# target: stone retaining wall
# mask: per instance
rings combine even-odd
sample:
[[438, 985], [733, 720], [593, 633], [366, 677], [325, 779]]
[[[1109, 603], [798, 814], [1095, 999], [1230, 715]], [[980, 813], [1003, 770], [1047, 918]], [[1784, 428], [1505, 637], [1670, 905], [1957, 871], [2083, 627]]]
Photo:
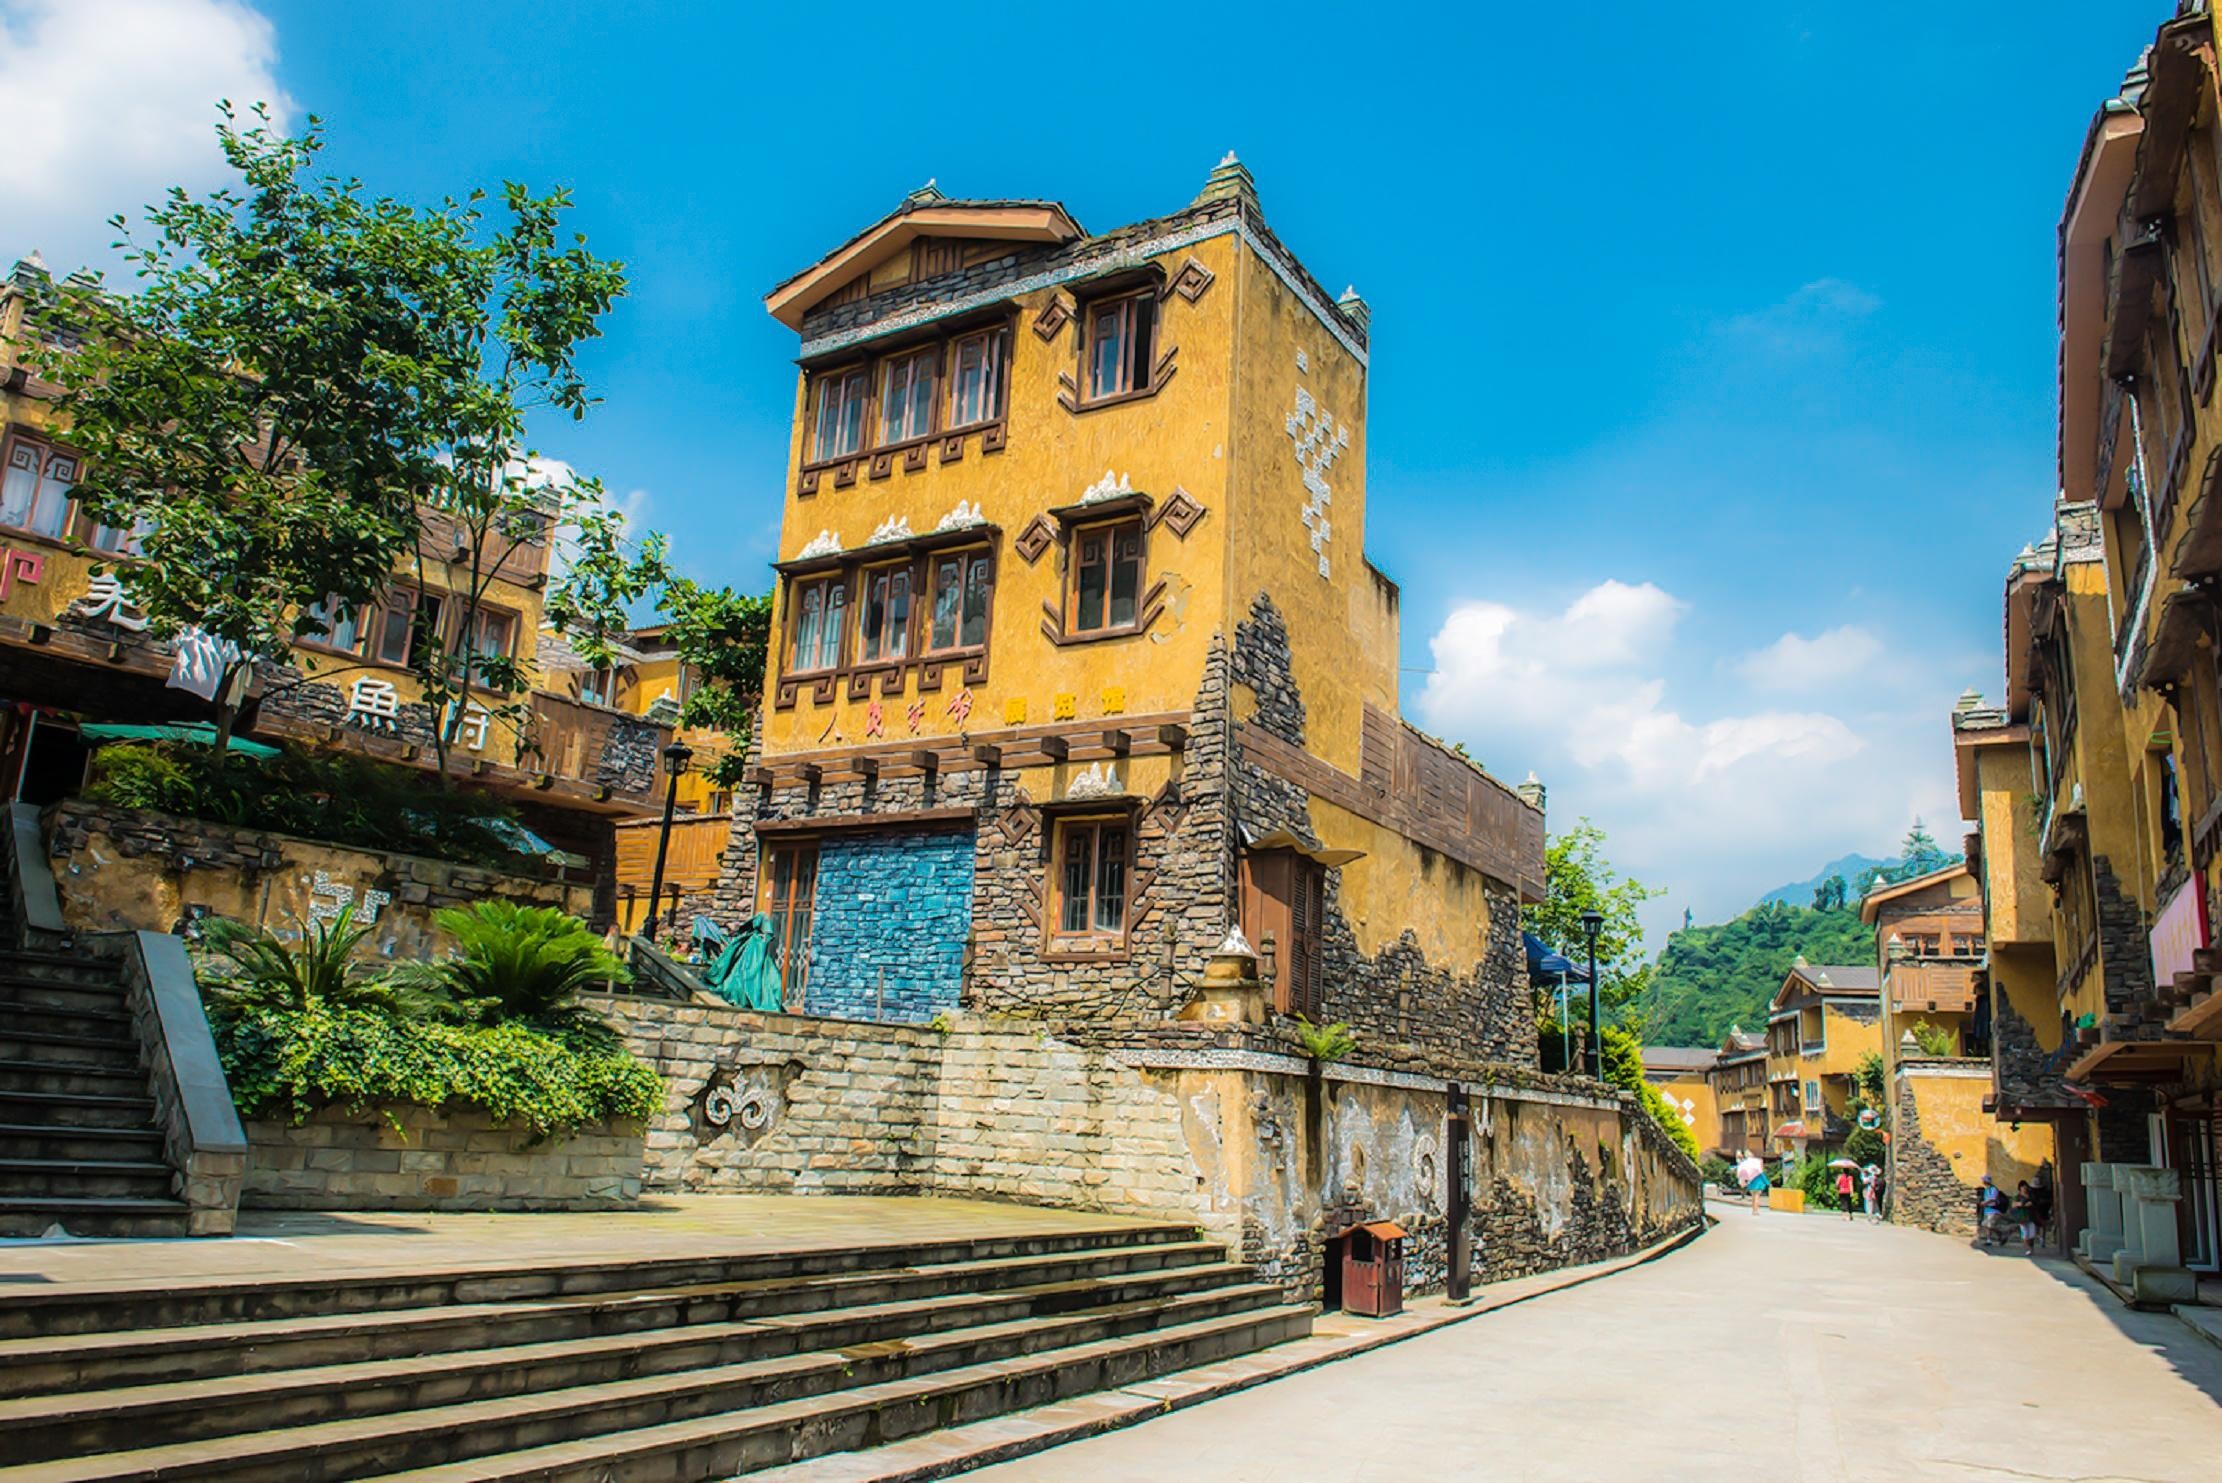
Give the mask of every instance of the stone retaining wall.
[[1451, 1078], [1466, 1088], [1471, 1107], [1474, 1273], [1486, 1281], [1621, 1255], [1701, 1221], [1698, 1172], [1625, 1094], [1516, 1067], [1416, 1068], [1336, 1063], [1319, 1071], [1267, 1032], [1158, 1025], [1121, 1041], [1113, 1031], [1078, 1039], [1027, 1021], [965, 1017], [946, 1029], [824, 1020], [637, 999], [606, 1001], [632, 1048], [666, 1079], [667, 1107], [646, 1129], [644, 1184], [649, 1191], [950, 1194], [1191, 1221], [1297, 1295], [1317, 1296], [1324, 1245], [1357, 1221], [1390, 1218], [1406, 1227], [1408, 1288], [1417, 1294], [1443, 1287], [1450, 1245], [1447, 1151]]
[[395, 855], [147, 810], [123, 809], [68, 798], [44, 813], [45, 835], [65, 919], [74, 930], [174, 930], [195, 909], [291, 933], [317, 913], [329, 914], [352, 902], [359, 922], [372, 921], [372, 949], [385, 957], [426, 957], [445, 944], [431, 923], [435, 911], [491, 898], [556, 907], [584, 917], [592, 910], [591, 886], [413, 856]]
[[581, 1131], [559, 1141], [535, 1143], [530, 1132], [504, 1126], [477, 1108], [394, 1104], [351, 1113], [339, 1108], [324, 1108], [301, 1126], [263, 1119], [245, 1124], [250, 1147], [241, 1208], [345, 1210], [584, 1210], [620, 1208], [637, 1200], [643, 1188], [643, 1132], [637, 1125], [617, 1124]]

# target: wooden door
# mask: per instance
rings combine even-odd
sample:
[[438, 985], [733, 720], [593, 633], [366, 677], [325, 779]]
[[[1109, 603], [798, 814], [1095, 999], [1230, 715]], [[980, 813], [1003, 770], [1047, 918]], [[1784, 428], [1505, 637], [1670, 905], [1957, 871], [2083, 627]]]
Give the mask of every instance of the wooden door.
[[815, 840], [767, 846], [760, 875], [760, 910], [771, 918], [774, 945], [782, 981], [782, 1002], [790, 1011], [802, 1008], [806, 995], [818, 852]]

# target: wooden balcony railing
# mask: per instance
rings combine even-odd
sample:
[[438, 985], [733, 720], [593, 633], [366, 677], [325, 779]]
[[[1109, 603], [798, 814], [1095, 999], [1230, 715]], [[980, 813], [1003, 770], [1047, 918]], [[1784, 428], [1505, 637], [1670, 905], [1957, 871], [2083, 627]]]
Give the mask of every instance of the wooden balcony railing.
[[1892, 965], [1889, 974], [1889, 989], [1893, 1008], [1900, 1011], [1946, 1013], [1971, 1013], [1975, 1007], [1981, 969], [1975, 964], [1934, 961], [1930, 962], [1907, 961]]

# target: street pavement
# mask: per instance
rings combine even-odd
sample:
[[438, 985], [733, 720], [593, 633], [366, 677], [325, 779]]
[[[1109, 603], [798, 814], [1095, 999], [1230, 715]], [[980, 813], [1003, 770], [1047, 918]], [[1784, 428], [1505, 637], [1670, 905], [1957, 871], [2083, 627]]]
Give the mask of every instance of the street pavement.
[[1600, 1480], [1758, 1478], [1827, 1483], [1831, 1480], [1935, 1479], [2222, 1480], [2222, 1351], [2167, 1314], [2133, 1313], [2069, 1266], [1972, 1248], [1963, 1241], [1898, 1227], [1714, 1205], [1721, 1224], [1690, 1246], [1623, 1273], [972, 1476], [986, 1483], [1176, 1480]]

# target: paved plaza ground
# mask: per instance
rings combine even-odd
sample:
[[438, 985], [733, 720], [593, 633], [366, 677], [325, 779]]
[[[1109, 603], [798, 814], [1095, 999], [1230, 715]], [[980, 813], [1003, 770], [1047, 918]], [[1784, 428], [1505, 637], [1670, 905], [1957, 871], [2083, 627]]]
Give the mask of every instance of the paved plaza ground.
[[248, 1211], [232, 1239], [0, 1241], [0, 1294], [21, 1285], [126, 1289], [170, 1286], [189, 1281], [299, 1280], [327, 1273], [440, 1272], [528, 1263], [761, 1254], [831, 1248], [1116, 1229], [1150, 1224], [1121, 1217], [974, 1200], [923, 1197], [725, 1195], [651, 1197], [632, 1210], [571, 1213], [340, 1213]]
[[2222, 1477], [2222, 1352], [2167, 1315], [2132, 1313], [2073, 1270], [1907, 1229], [1714, 1205], [1721, 1225], [1692, 1245], [1630, 1270], [1119, 1431], [971, 1475], [985, 1483], [1105, 1483], [1144, 1478], [1274, 1482], [1433, 1478], [1523, 1480], [1774, 1478], [1788, 1480], [2144, 1479], [2207, 1483]]

